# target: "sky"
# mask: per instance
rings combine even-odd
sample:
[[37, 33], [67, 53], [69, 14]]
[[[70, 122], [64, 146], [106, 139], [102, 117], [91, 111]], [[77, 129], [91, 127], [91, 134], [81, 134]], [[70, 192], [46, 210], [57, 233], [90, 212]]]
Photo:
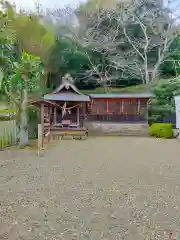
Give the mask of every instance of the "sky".
[[87, 1], [85, 0], [36, 0], [10, 0], [10, 2], [15, 3], [15, 4], [18, 8], [21, 7], [27, 9], [33, 10], [35, 5], [34, 4], [34, 3], [38, 3], [42, 5], [45, 8], [51, 8], [62, 7], [66, 5], [70, 5], [70, 6], [74, 7], [81, 3]]

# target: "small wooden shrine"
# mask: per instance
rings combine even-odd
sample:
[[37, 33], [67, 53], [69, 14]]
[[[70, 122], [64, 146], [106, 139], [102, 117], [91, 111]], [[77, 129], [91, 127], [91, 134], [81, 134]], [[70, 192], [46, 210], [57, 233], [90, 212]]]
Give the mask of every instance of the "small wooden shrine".
[[[43, 136], [47, 135], [56, 134], [63, 136], [68, 135], [72, 135], [72, 136], [76, 135], [80, 136], [87, 135], [87, 130], [84, 125], [84, 121], [86, 117], [87, 113], [87, 105], [90, 100], [89, 96], [81, 93], [73, 84], [72, 78], [67, 74], [62, 80], [62, 84], [54, 91], [50, 93], [43, 96], [43, 98], [38, 101], [31, 102], [31, 104], [36, 105], [41, 108], [41, 118], [42, 134]], [[43, 147], [43, 142], [42, 145]]]

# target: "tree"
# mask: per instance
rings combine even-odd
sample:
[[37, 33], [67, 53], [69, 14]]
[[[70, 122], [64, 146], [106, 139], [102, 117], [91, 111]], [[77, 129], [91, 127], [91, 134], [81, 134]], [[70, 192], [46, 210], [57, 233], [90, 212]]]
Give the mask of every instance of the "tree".
[[173, 76], [178, 77], [180, 74], [180, 38], [178, 37], [177, 37], [172, 44], [169, 50], [172, 54], [165, 60], [161, 67], [162, 73], [167, 76]]
[[40, 20], [39, 16], [35, 13], [31, 14], [23, 13], [17, 13], [15, 11], [13, 17], [12, 15], [13, 28], [16, 33], [17, 39], [19, 47], [30, 54], [37, 55], [41, 57], [42, 59], [45, 58], [49, 48], [51, 47], [54, 42], [54, 38], [53, 36], [45, 27], [40, 21]]
[[[12, 72], [13, 62], [18, 59], [17, 58], [17, 51], [15, 43], [14, 45], [16, 38], [16, 34], [12, 26], [13, 26], [11, 19], [14, 13], [13, 8], [8, 3], [8, 2], [1, 1], [0, 4], [1, 8], [0, 15], [0, 26], [1, 30], [0, 35], [0, 85], [5, 79], [9, 77], [9, 76]], [[1, 98], [5, 98], [5, 93], [2, 88], [1, 91]]]
[[41, 76], [43, 73], [43, 67], [41, 59], [38, 57], [33, 56], [26, 53], [27, 52], [22, 52], [22, 55], [19, 62], [14, 62], [13, 69], [13, 73], [9, 78], [9, 79], [2, 82], [2, 88], [5, 92], [9, 100], [9, 104], [14, 106], [17, 111], [17, 124], [19, 128], [20, 132], [19, 133], [20, 146], [24, 146], [28, 144], [28, 117], [27, 113], [28, 101], [28, 95], [40, 91], [40, 84]]
[[177, 79], [173, 79], [162, 82], [155, 84], [152, 90], [152, 97], [149, 104], [149, 123], [158, 122], [163, 122], [167, 117], [171, 117], [174, 113], [175, 115], [175, 106], [174, 97], [178, 95], [180, 95], [180, 80], [178, 77]]
[[2, 2], [2, 9], [0, 22], [1, 26], [0, 42], [1, 72], [0, 80], [1, 91], [6, 94], [9, 105], [13, 105], [17, 111], [17, 122], [20, 132], [20, 146], [28, 145], [28, 113], [27, 115], [28, 100], [29, 96], [36, 95], [40, 96], [43, 91], [42, 85], [45, 81], [44, 66], [46, 66], [46, 72], [48, 69], [47, 62], [49, 51], [53, 43], [54, 39], [50, 32], [47, 31], [45, 27], [41, 24], [37, 14], [28, 15], [23, 12], [18, 14], [13, 6], [7, 3]]
[[174, 53], [169, 51], [173, 42], [180, 35], [179, 26], [177, 23], [177, 19], [179, 15], [175, 17], [170, 13], [170, 6], [164, 7], [160, 1], [135, 1], [120, 4], [114, 9], [96, 9], [96, 11], [91, 11], [86, 14], [87, 21], [83, 21], [87, 24], [83, 29], [84, 34], [76, 35], [77, 40], [83, 45], [103, 54], [105, 58], [109, 60], [109, 68], [115, 69], [121, 73], [122, 78], [130, 78], [135, 77], [141, 79], [143, 84], [147, 84], [154, 81], [160, 72], [160, 66]]
[[16, 34], [16, 44], [18, 48], [20, 53], [23, 51], [27, 52], [31, 55], [38, 56], [42, 59], [45, 69], [45, 73], [41, 82], [41, 88], [45, 90], [47, 81], [48, 65], [48, 61], [50, 50], [54, 43], [54, 38], [53, 34], [50, 29], [51, 28], [45, 27], [47, 26], [42, 23], [41, 17], [39, 12], [35, 12], [31, 13], [24, 11], [17, 13], [15, 7], [13, 16], [12, 14], [10, 20], [13, 22], [12, 27]]
[[98, 76], [90, 70], [92, 69], [91, 63], [95, 65], [102, 64], [103, 60], [99, 53], [96, 54], [90, 50], [88, 50], [77, 44], [75, 41], [68, 37], [60, 37], [56, 42], [52, 48], [49, 60], [49, 80], [50, 82], [49, 87], [55, 86], [59, 85], [59, 81], [65, 74], [69, 73], [75, 79], [75, 83], [79, 89], [92, 88], [97, 86]]

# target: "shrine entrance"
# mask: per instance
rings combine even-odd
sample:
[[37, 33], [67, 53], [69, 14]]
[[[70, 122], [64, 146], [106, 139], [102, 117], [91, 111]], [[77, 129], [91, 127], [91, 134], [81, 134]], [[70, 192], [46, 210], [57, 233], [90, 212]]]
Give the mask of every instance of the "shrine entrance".
[[42, 143], [42, 148], [44, 144], [44, 136], [50, 136], [57, 135], [62, 137], [67, 136], [72, 136], [73, 138], [80, 139], [85, 138], [88, 134], [88, 130], [84, 125], [84, 121], [87, 115], [87, 105], [90, 100], [89, 96], [83, 94], [79, 92], [77, 88], [74, 86], [72, 81], [69, 75], [66, 75], [62, 80], [62, 84], [54, 91], [50, 93], [43, 96], [43, 98], [38, 101], [31, 102], [31, 104], [36, 105], [40, 108], [41, 114], [41, 121]]

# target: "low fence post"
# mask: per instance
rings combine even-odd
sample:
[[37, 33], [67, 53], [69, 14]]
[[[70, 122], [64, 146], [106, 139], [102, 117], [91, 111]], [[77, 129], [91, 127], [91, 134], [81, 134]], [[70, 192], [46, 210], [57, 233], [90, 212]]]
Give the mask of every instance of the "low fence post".
[[[12, 143], [13, 141], [16, 146], [17, 142], [17, 125], [14, 129], [14, 139], [12, 139]], [[16, 121], [15, 124], [16, 126]]]
[[38, 156], [43, 156], [43, 152], [42, 139], [42, 128], [41, 124], [38, 124]]

